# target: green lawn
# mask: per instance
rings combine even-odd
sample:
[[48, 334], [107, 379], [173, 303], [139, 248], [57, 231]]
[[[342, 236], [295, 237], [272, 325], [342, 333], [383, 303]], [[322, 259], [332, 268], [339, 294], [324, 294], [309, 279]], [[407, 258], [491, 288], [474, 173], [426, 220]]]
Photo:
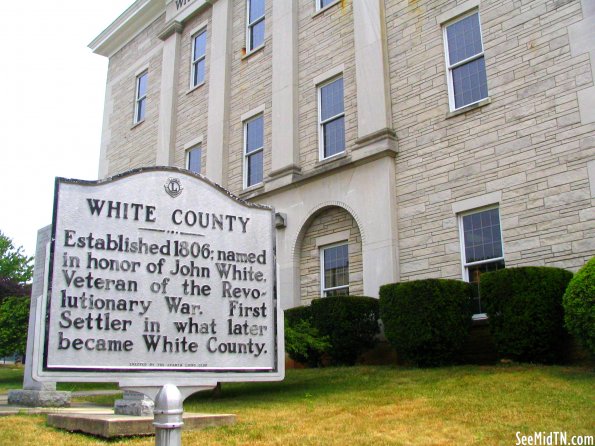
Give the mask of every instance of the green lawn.
[[[21, 389], [23, 382], [23, 366], [6, 366], [0, 366], [0, 393], [6, 393], [10, 390], [15, 389]], [[114, 389], [118, 389], [118, 385], [114, 383], [58, 383], [57, 388], [58, 390], [71, 391], [80, 391], [96, 389], [104, 389], [109, 390]]]
[[[280, 383], [228, 384], [223, 386], [222, 397], [215, 399], [209, 394], [198, 394], [186, 400], [185, 411], [238, 414], [238, 422], [235, 426], [184, 432], [184, 444], [249, 445], [515, 445], [517, 432], [526, 435], [538, 432], [562, 431], [572, 435], [595, 435], [595, 372], [584, 368], [554, 366], [500, 365], [496, 366], [463, 366], [433, 369], [416, 369], [386, 366], [288, 370], [286, 380]], [[0, 417], [0, 444], [45, 445], [78, 445], [105, 444], [154, 445], [154, 438], [136, 438], [123, 441], [107, 442], [83, 435], [60, 432], [45, 426], [43, 416]], [[96, 397], [89, 400], [111, 405], [113, 398]]]

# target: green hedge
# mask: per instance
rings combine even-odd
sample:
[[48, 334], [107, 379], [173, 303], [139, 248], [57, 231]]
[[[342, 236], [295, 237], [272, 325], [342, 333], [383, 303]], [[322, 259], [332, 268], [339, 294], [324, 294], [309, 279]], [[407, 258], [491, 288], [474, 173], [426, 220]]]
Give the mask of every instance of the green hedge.
[[491, 332], [498, 351], [501, 357], [519, 361], [549, 363], [558, 362], [562, 357], [563, 345], [566, 338], [563, 321], [562, 296], [573, 274], [563, 269], [547, 267], [522, 267], [520, 268], [510, 268], [482, 274], [480, 284], [480, 295], [486, 306]]
[[333, 296], [313, 300], [311, 306], [313, 326], [324, 336], [328, 336], [331, 346], [327, 352], [330, 360], [334, 364], [353, 365], [361, 354], [373, 347], [377, 342], [376, 336], [379, 332], [379, 306], [378, 299], [362, 296]]
[[469, 334], [472, 318], [470, 300], [472, 292], [471, 285], [462, 281], [443, 279], [426, 279], [385, 285], [380, 288], [380, 316], [384, 325], [386, 337], [396, 350], [398, 355], [421, 366], [438, 366], [455, 362]]
[[284, 311], [285, 328], [285, 349], [290, 358], [303, 364], [313, 367], [321, 365], [323, 355], [330, 346], [327, 337], [322, 336], [316, 328], [312, 325], [312, 312], [310, 306], [301, 306], [286, 310]]
[[292, 359], [313, 366], [321, 365], [323, 356], [327, 357], [332, 364], [353, 365], [361, 354], [374, 346], [376, 342], [376, 336], [379, 332], [378, 320], [379, 316], [379, 305], [377, 299], [363, 296], [337, 296], [317, 299], [313, 300], [311, 305], [296, 307], [285, 311], [286, 351]]
[[572, 279], [569, 284], [563, 297], [563, 305], [565, 313], [565, 325], [568, 330], [595, 357], [595, 257], [594, 257], [580, 269]]

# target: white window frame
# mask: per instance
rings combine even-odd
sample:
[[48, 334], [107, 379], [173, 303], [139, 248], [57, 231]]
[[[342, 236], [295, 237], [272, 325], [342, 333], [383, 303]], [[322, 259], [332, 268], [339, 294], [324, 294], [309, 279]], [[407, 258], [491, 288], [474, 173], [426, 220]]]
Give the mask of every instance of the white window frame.
[[[205, 48], [205, 53], [201, 56], [196, 59], [194, 59], [196, 40], [198, 36], [204, 33], [208, 44], [208, 38], [207, 29], [204, 25], [203, 27], [191, 35], [191, 54], [190, 87], [192, 89], [204, 84], [206, 81], [206, 45]], [[205, 59], [205, 78], [199, 82], [195, 83], [195, 77], [197, 65]]]
[[[133, 123], [136, 124], [143, 122], [145, 118], [146, 112], [146, 106], [148, 94], [148, 70], [145, 70], [136, 76], [135, 81], [135, 97], [134, 116]], [[139, 96], [140, 90], [140, 82], [142, 77], [147, 76], [147, 90], [143, 96]], [[143, 100], [145, 105], [143, 116], [139, 118], [140, 105]]]
[[322, 88], [341, 78], [343, 79], [343, 98], [345, 98], [345, 86], [343, 72], [322, 82], [317, 85], [318, 118], [318, 127], [319, 149], [319, 159], [320, 161], [343, 155], [346, 151], [346, 147], [344, 145], [343, 151], [337, 153], [326, 157], [324, 155], [324, 124], [345, 116], [345, 102], [343, 105], [343, 112], [333, 116], [323, 121], [322, 118]]
[[[502, 228], [500, 208], [499, 204], [493, 204], [479, 208], [467, 210], [457, 214], [459, 233], [462, 273], [462, 277], [465, 282], [470, 282], [469, 273], [469, 267], [501, 261], [505, 262], [504, 243]], [[474, 262], [467, 262], [466, 257], [463, 220], [465, 216], [487, 211], [493, 209], [498, 209], [499, 224], [500, 230], [500, 239], [502, 256]], [[484, 319], [488, 318], [486, 313], [478, 313], [473, 315], [473, 320]]]
[[195, 150], [200, 150], [200, 167], [199, 172], [192, 172], [195, 173], [201, 174], [202, 172], [202, 144], [200, 143], [186, 149], [185, 160], [186, 169], [190, 171], [190, 153]]
[[[243, 184], [245, 189], [250, 188], [256, 187], [262, 184], [264, 180], [264, 112], [259, 112], [243, 120], [243, 126], [244, 142], [243, 153], [244, 157], [243, 168]], [[260, 148], [256, 149], [249, 153], [247, 153], [248, 145], [248, 124], [253, 121], [260, 118], [263, 120], [263, 133], [262, 138], [263, 144]], [[263, 153], [262, 162], [263, 180], [260, 182], [248, 185], [248, 164], [249, 158], [258, 153]]]
[[[452, 73], [454, 69], [478, 59], [482, 57], [485, 59], [484, 53], [483, 34], [481, 26], [481, 16], [478, 8], [475, 8], [442, 23], [444, 50], [446, 69], [449, 103], [449, 108], [451, 112], [457, 111], [481, 102], [489, 98], [489, 93], [483, 98], [471, 103], [465, 104], [457, 108], [455, 103], [453, 77]], [[478, 14], [478, 19], [480, 30], [480, 34], [481, 52], [456, 63], [451, 65], [450, 63], [447, 31], [447, 27], [474, 14]], [[486, 71], [486, 79], [487, 77], [487, 69]]]
[[[257, 46], [253, 46], [251, 29], [260, 22], [264, 22], [266, 18], [266, 0], [262, 0], [265, 7], [263, 15], [257, 18], [252, 22], [250, 22], [250, 7], [253, 0], [246, 0], [246, 55], [264, 46], [264, 38], [262, 44]], [[266, 29], [266, 22], [265, 24], [265, 31]]]
[[349, 294], [350, 283], [349, 278], [347, 285], [343, 285], [335, 287], [325, 287], [325, 275], [324, 254], [325, 250], [336, 247], [341, 246], [347, 246], [347, 250], [348, 266], [349, 264], [349, 244], [348, 240], [341, 240], [343, 241], [322, 246], [319, 247], [320, 271], [320, 283], [321, 297], [327, 297], [326, 292], [338, 290], [347, 289]]

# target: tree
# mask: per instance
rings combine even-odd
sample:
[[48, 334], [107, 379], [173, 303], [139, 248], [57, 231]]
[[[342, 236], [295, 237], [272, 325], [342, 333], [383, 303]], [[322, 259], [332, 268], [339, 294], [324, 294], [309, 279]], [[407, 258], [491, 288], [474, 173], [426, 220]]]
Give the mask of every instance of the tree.
[[33, 257], [28, 257], [24, 255], [22, 247], [15, 248], [11, 239], [5, 235], [0, 230], [0, 278], [7, 278], [11, 279], [18, 284], [24, 284], [30, 281], [33, 273], [33, 267], [32, 263]]
[[32, 257], [27, 257], [23, 252], [22, 247], [15, 248], [11, 239], [0, 231], [0, 357], [14, 354], [25, 355], [28, 330], [30, 284], [33, 272]]
[[5, 235], [0, 230], [0, 303], [5, 297], [12, 296], [29, 296], [30, 292], [30, 286], [28, 283], [31, 279], [33, 271], [33, 267], [32, 263], [33, 257], [26, 257], [22, 251], [22, 247], [15, 248], [11, 239]]
[[9, 356], [15, 353], [20, 356], [24, 355], [26, 351], [30, 299], [27, 297], [7, 297], [0, 305], [0, 357]]

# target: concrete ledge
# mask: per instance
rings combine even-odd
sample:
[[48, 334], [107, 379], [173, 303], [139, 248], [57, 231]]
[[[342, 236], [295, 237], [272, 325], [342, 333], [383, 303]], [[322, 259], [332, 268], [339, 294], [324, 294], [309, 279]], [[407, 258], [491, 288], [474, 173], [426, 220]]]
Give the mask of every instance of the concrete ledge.
[[[144, 417], [108, 414], [86, 414], [82, 413], [72, 414], [60, 413], [58, 414], [48, 414], [47, 422], [50, 426], [71, 431], [76, 431], [108, 438], [125, 436], [154, 435], [153, 417]], [[237, 417], [232, 414], [209, 414], [185, 413], [183, 417], [184, 424], [183, 429], [190, 430], [216, 426], [230, 425], [235, 423]]]

